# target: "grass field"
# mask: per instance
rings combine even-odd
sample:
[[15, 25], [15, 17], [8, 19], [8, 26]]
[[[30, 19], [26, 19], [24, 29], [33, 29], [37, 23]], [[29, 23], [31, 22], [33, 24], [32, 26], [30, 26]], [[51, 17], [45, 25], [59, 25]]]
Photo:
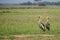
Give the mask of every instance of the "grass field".
[[[47, 34], [56, 35], [56, 38], [54, 38], [54, 40], [56, 40], [57, 40], [58, 37], [58, 39], [59, 40], [60, 38], [60, 7], [59, 6], [55, 7], [54, 8], [50, 6], [51, 7], [39, 9], [9, 9], [11, 8], [7, 9], [0, 9], [0, 33], [1, 37], [3, 35], [11, 35], [24, 34]], [[49, 16], [50, 18], [51, 30], [49, 31], [46, 30], [44, 33], [39, 27], [38, 24], [38, 16], [42, 16], [42, 18], [41, 18], [44, 24], [45, 24], [46, 20], [46, 16]], [[34, 38], [30, 40], [36, 40], [36, 37], [32, 37]], [[40, 40], [40, 38], [40, 36], [37, 36], [37, 39]], [[46, 39], [47, 40], [53, 40], [53, 39]], [[41, 39], [41, 40], [45, 40], [43, 39]], [[47, 38], [49, 38], [48, 36]], [[43, 37], [41, 37], [41, 38], [42, 38]], [[24, 40], [24, 39], [23, 38], [23, 40]]]

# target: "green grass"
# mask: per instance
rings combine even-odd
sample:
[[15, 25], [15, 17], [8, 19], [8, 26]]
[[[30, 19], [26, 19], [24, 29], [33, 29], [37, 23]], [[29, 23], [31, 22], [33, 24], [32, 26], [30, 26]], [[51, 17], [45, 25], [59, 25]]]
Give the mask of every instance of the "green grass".
[[[53, 7], [49, 7], [45, 9], [0, 9], [0, 35], [5, 35], [18, 34], [60, 34], [60, 6], [59, 8], [55, 8], [51, 9]], [[51, 29], [50, 31], [45, 30], [47, 31], [45, 32], [44, 32], [40, 29], [38, 25], [38, 21], [36, 20], [38, 20], [38, 16], [42, 16], [42, 18], [41, 18], [44, 24], [45, 24], [46, 20], [46, 16], [49, 16], [50, 17]]]

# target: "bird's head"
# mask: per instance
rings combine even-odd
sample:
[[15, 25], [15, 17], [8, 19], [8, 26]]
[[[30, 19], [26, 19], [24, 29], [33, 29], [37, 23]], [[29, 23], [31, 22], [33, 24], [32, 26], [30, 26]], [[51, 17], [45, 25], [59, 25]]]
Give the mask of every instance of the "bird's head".
[[47, 16], [46, 19], [49, 19], [49, 16]]
[[37, 17], [40, 19], [42, 16]]

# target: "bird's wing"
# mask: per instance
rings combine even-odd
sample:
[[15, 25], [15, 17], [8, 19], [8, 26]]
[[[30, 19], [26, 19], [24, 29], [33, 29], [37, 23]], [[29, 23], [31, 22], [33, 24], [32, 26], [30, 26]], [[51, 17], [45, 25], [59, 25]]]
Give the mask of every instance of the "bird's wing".
[[50, 23], [46, 23], [46, 27], [50, 27]]
[[46, 26], [42, 23], [40, 23], [44, 26]]
[[45, 24], [41, 23], [41, 26], [44, 30], [44, 25]]

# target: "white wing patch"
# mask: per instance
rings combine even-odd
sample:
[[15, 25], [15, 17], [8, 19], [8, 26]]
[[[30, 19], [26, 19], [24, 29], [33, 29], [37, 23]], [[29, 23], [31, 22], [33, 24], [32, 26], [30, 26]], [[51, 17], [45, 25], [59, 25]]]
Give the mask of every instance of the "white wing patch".
[[44, 27], [41, 23], [41, 26], [44, 30]]

